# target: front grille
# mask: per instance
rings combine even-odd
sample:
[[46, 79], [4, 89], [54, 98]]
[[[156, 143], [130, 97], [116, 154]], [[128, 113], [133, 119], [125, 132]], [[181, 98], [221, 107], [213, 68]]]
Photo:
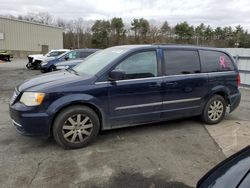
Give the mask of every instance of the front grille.
[[29, 64], [30, 63], [34, 62], [33, 61], [33, 57], [28, 57]]
[[36, 63], [42, 63], [42, 60], [35, 60]]
[[14, 104], [14, 103], [16, 100], [19, 94], [19, 92], [16, 88], [13, 94], [11, 100], [10, 98], [10, 103], [11, 105]]

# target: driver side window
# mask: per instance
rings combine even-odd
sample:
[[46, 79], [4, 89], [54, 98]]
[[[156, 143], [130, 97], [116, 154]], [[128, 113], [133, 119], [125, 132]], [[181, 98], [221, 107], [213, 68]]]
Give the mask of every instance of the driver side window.
[[128, 79], [136, 79], [141, 78], [156, 77], [157, 75], [157, 63], [156, 52], [154, 51], [148, 51], [144, 52], [140, 52], [128, 57], [128, 58], [121, 62], [115, 69], [116, 70], [120, 70], [125, 72], [125, 80]]

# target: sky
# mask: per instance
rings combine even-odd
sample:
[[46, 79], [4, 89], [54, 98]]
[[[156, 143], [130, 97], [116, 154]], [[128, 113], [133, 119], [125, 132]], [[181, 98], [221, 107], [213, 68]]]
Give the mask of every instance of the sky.
[[57, 18], [63, 18], [67, 20], [81, 18], [85, 20], [110, 19], [113, 17], [122, 17], [126, 22], [130, 22], [134, 18], [140, 18], [142, 17], [151, 20], [152, 22], [159, 23], [166, 20], [171, 25], [185, 21], [195, 26], [204, 23], [213, 27], [220, 26], [235, 26], [240, 24], [250, 32], [250, 0], [171, 0], [95, 0], [38, 0], [0, 0], [0, 15], [10, 14], [15, 16], [22, 15], [32, 12], [47, 12]]

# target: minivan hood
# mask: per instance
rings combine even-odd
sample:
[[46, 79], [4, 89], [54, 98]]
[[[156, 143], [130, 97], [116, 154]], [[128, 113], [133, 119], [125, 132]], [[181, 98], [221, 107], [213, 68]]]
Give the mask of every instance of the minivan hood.
[[[35, 77], [25, 81], [25, 82], [18, 86], [17, 88], [20, 92], [27, 91], [32, 91], [41, 92], [49, 88], [59, 86], [59, 85], [62, 86], [67, 84], [74, 83], [78, 81], [88, 81], [86, 80], [92, 77], [89, 75], [82, 75], [80, 76], [73, 73], [71, 73], [67, 71], [57, 71], [59, 72], [54, 72], [45, 74], [38, 76]], [[85, 82], [81, 83], [84, 84], [84, 83]]]

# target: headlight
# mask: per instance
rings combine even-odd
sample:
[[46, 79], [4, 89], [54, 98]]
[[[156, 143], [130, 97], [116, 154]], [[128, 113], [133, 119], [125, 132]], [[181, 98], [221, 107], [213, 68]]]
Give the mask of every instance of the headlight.
[[20, 102], [21, 102], [27, 106], [36, 106], [41, 104], [45, 96], [45, 93], [29, 92], [24, 92], [21, 97]]

